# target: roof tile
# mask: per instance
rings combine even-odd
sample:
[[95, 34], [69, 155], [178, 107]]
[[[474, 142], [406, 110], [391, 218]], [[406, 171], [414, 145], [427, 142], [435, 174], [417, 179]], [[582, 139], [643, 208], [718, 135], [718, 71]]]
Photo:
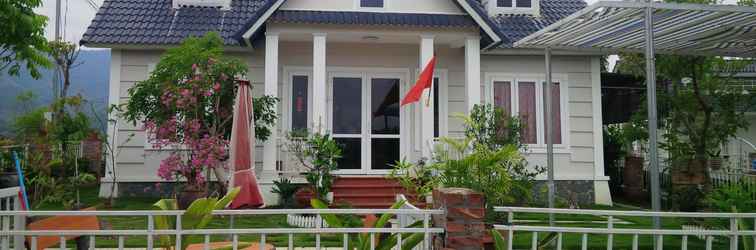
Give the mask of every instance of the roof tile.
[[[195, 8], [187, 7], [173, 10], [171, 0], [105, 0], [83, 37], [80, 43], [121, 44], [176, 44], [188, 36], [199, 36], [210, 31], [218, 31], [224, 39], [225, 45], [236, 46], [240, 45], [239, 37], [275, 0], [233, 0], [231, 10], [225, 11], [214, 8]], [[296, 11], [292, 10], [279, 10], [271, 17], [270, 22], [369, 25], [415, 26], [434, 27], [475, 27], [475, 23], [469, 16], [461, 15], [423, 14], [368, 12]], [[581, 0], [541, 0], [541, 15], [537, 17], [526, 15], [498, 15], [490, 18], [479, 0], [463, 0], [468, 2], [489, 26], [495, 26], [495, 31], [503, 40], [500, 47], [511, 47], [514, 42], [585, 7], [586, 3]], [[484, 36], [484, 42], [491, 42], [490, 38]]]

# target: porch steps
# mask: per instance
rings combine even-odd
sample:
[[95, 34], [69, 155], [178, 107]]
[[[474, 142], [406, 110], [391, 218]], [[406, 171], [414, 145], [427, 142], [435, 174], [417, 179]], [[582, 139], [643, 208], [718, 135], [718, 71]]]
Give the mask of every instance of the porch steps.
[[372, 208], [383, 209], [388, 208], [395, 203], [397, 194], [405, 194], [411, 201], [414, 205], [420, 205], [416, 200], [415, 195], [410, 194], [402, 187], [398, 181], [384, 177], [339, 177], [334, 183], [332, 187], [334, 195], [334, 204], [337, 206], [347, 206], [355, 208]]

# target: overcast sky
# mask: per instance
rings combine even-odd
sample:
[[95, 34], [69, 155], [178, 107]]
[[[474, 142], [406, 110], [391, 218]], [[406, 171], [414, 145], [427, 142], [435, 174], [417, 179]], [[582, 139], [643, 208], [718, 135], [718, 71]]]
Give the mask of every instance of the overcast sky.
[[[65, 27], [65, 40], [78, 43], [84, 33], [91, 22], [96, 12], [87, 2], [86, 0], [61, 0], [61, 16], [66, 17], [62, 23], [66, 24]], [[48, 39], [54, 39], [55, 10], [56, 0], [43, 0], [43, 6], [37, 9], [36, 12], [48, 17], [48, 25], [46, 28], [46, 34]], [[104, 0], [92, 0], [99, 7]]]

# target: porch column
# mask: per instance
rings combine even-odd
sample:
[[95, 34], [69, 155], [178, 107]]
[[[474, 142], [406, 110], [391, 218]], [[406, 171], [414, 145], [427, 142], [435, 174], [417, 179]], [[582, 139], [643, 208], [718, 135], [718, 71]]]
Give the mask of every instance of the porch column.
[[468, 112], [471, 111], [474, 106], [481, 103], [481, 81], [480, 58], [480, 36], [470, 36], [466, 38], [465, 47], [465, 65], [466, 83], [465, 87], [467, 108]]
[[[431, 89], [426, 89], [423, 93], [421, 100], [418, 104], [420, 107], [420, 132], [422, 156], [428, 160], [432, 159], [431, 158], [434, 131], [434, 119], [433, 108], [434, 106], [432, 102]], [[420, 65], [419, 70], [422, 71], [430, 61], [434, 54], [434, 35], [421, 35], [420, 54]]]
[[313, 113], [312, 117], [313, 121], [312, 128], [313, 131], [325, 132], [327, 130], [326, 117], [326, 84], [327, 80], [326, 63], [326, 33], [314, 33], [313, 36], [313, 107], [312, 109]]
[[[279, 41], [279, 33], [266, 32], [265, 49], [265, 72], [264, 91], [265, 95], [278, 97], [279, 67], [278, 53]], [[264, 143], [263, 160], [263, 170], [261, 178], [272, 181], [275, 176], [278, 148], [278, 120], [274, 125], [268, 140]], [[278, 110], [277, 105], [273, 110]]]

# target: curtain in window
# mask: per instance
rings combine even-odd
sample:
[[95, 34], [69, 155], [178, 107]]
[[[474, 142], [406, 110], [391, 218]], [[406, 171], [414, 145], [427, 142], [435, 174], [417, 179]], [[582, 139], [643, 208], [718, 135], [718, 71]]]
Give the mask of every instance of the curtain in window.
[[536, 96], [536, 87], [534, 82], [519, 82], [518, 86], [519, 108], [519, 116], [522, 121], [523, 125], [522, 137], [523, 143], [530, 144], [536, 144], [537, 142]]
[[307, 130], [308, 120], [307, 114], [308, 110], [308, 76], [293, 76], [292, 85], [291, 122], [292, 130]]
[[512, 1], [510, 0], [497, 0], [497, 7], [512, 7]]
[[361, 7], [375, 7], [380, 8], [384, 7], [384, 1], [382, 0], [361, 0]]
[[516, 7], [521, 8], [530, 8], [532, 4], [531, 1], [532, 0], [516, 0]]
[[493, 83], [493, 89], [494, 103], [495, 107], [501, 108], [506, 116], [511, 116], [511, 83], [508, 81], [497, 81]]
[[552, 129], [553, 141], [554, 144], [562, 144], [561, 125], [561, 102], [560, 95], [561, 97], [559, 83], [554, 83], [551, 88], [552, 88], [551, 97], [552, 95], [552, 114], [553, 126], [550, 128]]

